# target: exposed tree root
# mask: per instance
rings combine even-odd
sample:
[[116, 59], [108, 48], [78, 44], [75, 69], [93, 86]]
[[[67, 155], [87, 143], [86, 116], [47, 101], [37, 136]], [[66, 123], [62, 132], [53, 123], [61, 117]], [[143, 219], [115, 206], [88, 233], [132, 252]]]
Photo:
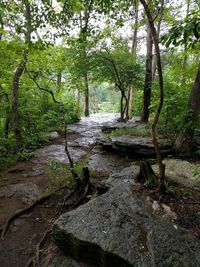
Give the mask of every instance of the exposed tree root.
[[51, 192], [47, 195], [41, 197], [27, 207], [23, 209], [17, 210], [7, 221], [0, 229], [1, 235], [1, 239], [3, 240], [8, 229], [11, 222], [15, 219], [34, 208], [35, 206], [42, 203], [52, 196], [53, 195], [63, 189], [67, 187], [66, 185], [61, 187], [60, 188], [55, 190], [56, 191]]
[[42, 238], [38, 244], [37, 243], [36, 251], [36, 255], [29, 260], [25, 267], [29, 267], [33, 265], [33, 266], [37, 266], [39, 265], [40, 253], [41, 250], [49, 234], [52, 232], [52, 228], [51, 228], [47, 230], [44, 234]]
[[[91, 184], [89, 178], [89, 171], [87, 167], [85, 168], [83, 168], [82, 179], [83, 180], [78, 179], [78, 182], [76, 187], [64, 200], [64, 205], [66, 201], [67, 200], [73, 195], [76, 193], [81, 193], [81, 195], [75, 202], [70, 205], [69, 204], [70, 210], [71, 210], [81, 203], [81, 202], [89, 191], [91, 187]], [[38, 243], [36, 248], [36, 252], [35, 256], [30, 259], [26, 265], [26, 267], [28, 267], [35, 266], [33, 267], [39, 266], [40, 254], [41, 249], [43, 246], [45, 241], [48, 236], [52, 231], [52, 228], [51, 228], [45, 232], [42, 238], [39, 243]]]
[[88, 192], [91, 187], [91, 185], [89, 177], [89, 169], [86, 167], [84, 167], [82, 171], [82, 179], [77, 179], [77, 184], [75, 190], [69, 194], [69, 195], [64, 198], [64, 205], [66, 205], [66, 201], [71, 197], [77, 193], [79, 193], [81, 195], [77, 201], [69, 206], [72, 208], [78, 205], [83, 199]]

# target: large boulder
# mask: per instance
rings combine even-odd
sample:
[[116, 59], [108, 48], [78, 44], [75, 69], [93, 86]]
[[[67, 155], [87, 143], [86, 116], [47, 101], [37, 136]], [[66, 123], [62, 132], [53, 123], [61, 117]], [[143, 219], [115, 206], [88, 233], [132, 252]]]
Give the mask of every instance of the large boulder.
[[53, 239], [58, 246], [68, 255], [78, 261], [86, 262], [89, 266], [112, 267], [154, 267], [195, 267], [200, 266], [200, 242], [197, 240], [185, 230], [180, 228], [174, 224], [173, 220], [166, 217], [155, 214], [152, 204], [145, 193], [141, 193], [137, 184], [131, 183], [131, 178], [127, 183], [127, 179], [121, 179], [121, 184], [116, 177], [117, 183], [113, 185], [109, 191], [101, 196], [96, 198], [74, 210], [63, 215], [55, 222], [53, 229]]

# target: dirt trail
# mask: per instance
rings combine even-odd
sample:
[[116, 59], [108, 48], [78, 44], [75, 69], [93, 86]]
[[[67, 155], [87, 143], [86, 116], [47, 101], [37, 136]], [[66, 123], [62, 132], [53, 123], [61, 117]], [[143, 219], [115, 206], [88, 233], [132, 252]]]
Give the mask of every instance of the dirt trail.
[[[57, 161], [63, 163], [68, 163], [64, 148], [64, 139], [58, 136], [48, 145], [35, 151], [33, 158], [27, 161], [18, 163], [14, 166], [0, 173], [0, 226], [2, 226], [11, 215], [17, 210], [25, 207], [37, 199], [48, 188], [49, 180], [55, 179], [47, 174], [47, 170], [52, 161]], [[4, 239], [0, 241], [0, 266], [5, 267], [21, 267], [25, 266], [27, 262], [33, 255], [37, 244], [46, 230], [49, 229], [53, 221], [63, 212], [61, 204], [62, 198], [51, 200], [43, 205], [39, 205], [14, 221], [11, 225]], [[115, 123], [119, 115], [113, 114], [95, 114], [88, 118], [84, 118], [78, 123], [72, 124], [67, 127], [72, 131], [68, 133], [69, 150], [72, 157], [75, 161], [87, 156], [90, 150], [90, 156], [88, 160], [88, 166], [95, 172], [99, 174], [99, 180], [102, 174], [106, 176], [113, 171], [118, 171], [127, 166], [127, 161], [116, 155], [107, 154], [96, 148], [91, 151], [100, 136], [102, 135], [101, 130], [102, 126]]]

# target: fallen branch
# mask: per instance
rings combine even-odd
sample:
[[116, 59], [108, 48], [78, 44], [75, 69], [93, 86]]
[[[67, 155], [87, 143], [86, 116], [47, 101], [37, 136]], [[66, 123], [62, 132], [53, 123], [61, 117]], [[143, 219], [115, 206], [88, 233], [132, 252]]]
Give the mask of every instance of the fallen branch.
[[7, 221], [0, 229], [1, 235], [1, 239], [3, 240], [8, 229], [11, 222], [15, 219], [34, 208], [35, 206], [42, 203], [52, 196], [53, 195], [63, 189], [67, 187], [66, 185], [61, 187], [60, 188], [55, 190], [56, 191], [51, 192], [47, 195], [41, 197], [27, 207], [26, 207], [23, 209], [17, 210]]

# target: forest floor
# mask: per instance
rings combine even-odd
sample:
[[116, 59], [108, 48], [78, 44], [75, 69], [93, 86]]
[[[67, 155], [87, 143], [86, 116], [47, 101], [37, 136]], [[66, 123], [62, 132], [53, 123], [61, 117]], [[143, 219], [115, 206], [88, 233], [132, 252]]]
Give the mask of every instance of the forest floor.
[[[68, 187], [60, 191], [44, 202], [37, 205], [32, 209], [16, 219], [11, 224], [3, 240], [0, 240], [0, 266], [5, 267], [22, 267], [26, 266], [30, 259], [36, 254], [37, 246], [45, 234], [51, 227], [53, 223], [62, 213], [67, 212], [71, 208], [64, 205], [64, 197], [70, 193], [72, 189], [68, 175], [64, 167], [68, 162], [64, 149], [64, 138], [61, 136], [56, 136], [49, 145], [35, 151], [33, 158], [23, 162], [19, 162], [14, 166], [4, 171], [0, 172], [0, 227], [8, 220], [8, 218], [18, 210], [26, 207], [41, 196], [58, 188], [64, 183], [68, 182]], [[97, 140], [102, 136], [101, 128], [105, 125], [111, 125], [116, 122], [118, 116], [115, 114], [96, 114], [88, 118], [84, 118], [79, 122], [68, 126], [69, 131], [67, 137], [70, 153], [75, 162], [78, 162], [78, 168], [85, 164], [89, 167], [91, 176], [91, 182], [94, 184], [99, 184], [113, 172], [118, 172], [134, 163], [131, 158], [118, 155], [119, 154], [104, 151], [96, 145]], [[190, 188], [173, 181], [169, 181], [169, 188], [168, 193], [162, 198], [162, 202], [169, 206], [173, 212], [177, 214], [177, 223], [182, 227], [186, 228], [200, 239], [200, 191], [193, 188]], [[39, 266], [62, 266], [56, 264], [62, 262], [65, 258], [62, 252], [47, 238], [42, 247], [43, 248], [41, 260]], [[146, 190], [152, 200], [161, 200], [157, 192], [145, 188], [141, 185], [141, 190]], [[79, 266], [87, 266], [79, 262]]]

